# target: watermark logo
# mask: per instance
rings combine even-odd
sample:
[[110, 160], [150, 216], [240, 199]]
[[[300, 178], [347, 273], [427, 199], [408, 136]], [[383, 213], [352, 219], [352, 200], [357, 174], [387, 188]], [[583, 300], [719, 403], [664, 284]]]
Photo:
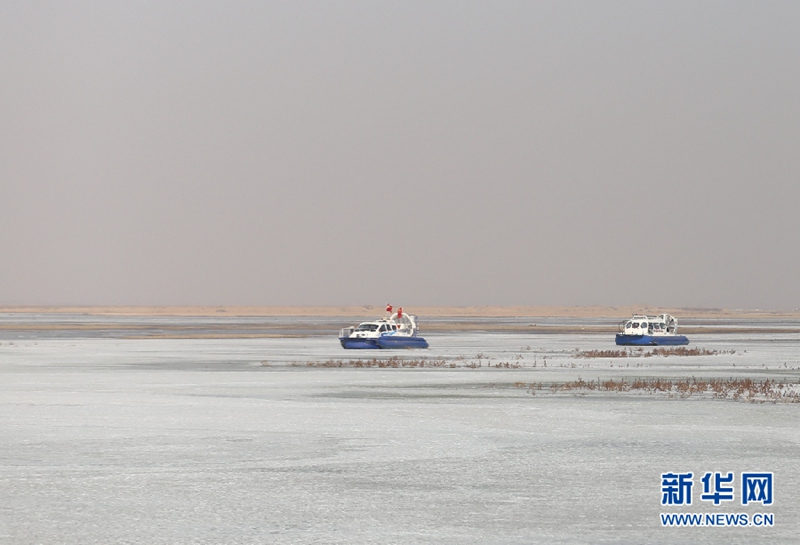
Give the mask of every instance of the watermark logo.
[[[728, 502], [734, 502], [738, 495], [742, 506], [757, 504], [763, 506], [772, 506], [774, 501], [774, 472], [741, 472], [740, 486], [737, 491], [737, 481], [733, 472], [703, 472], [699, 480], [697, 489], [702, 491], [699, 496], [700, 500], [718, 507]], [[706, 513], [661, 513], [660, 517], [662, 526], [745, 527], [774, 527], [774, 513], [764, 513], [704, 512]], [[661, 506], [692, 506], [695, 481], [695, 473], [691, 472], [669, 472], [661, 474]]]
[[734, 497], [733, 490], [733, 486], [725, 486], [733, 482], [734, 474], [730, 472], [723, 476], [720, 472], [715, 473], [707, 472], [701, 479], [703, 486], [703, 493], [700, 500], [707, 501], [712, 501], [715, 505], [719, 505], [723, 501], [733, 501]]
[[662, 474], [662, 505], [691, 505], [692, 501], [693, 473], [689, 472], [687, 473], [670, 473]]
[[742, 473], [742, 505], [747, 505], [750, 503], [760, 503], [763, 505], [771, 505], [773, 502], [773, 472], [767, 473]]

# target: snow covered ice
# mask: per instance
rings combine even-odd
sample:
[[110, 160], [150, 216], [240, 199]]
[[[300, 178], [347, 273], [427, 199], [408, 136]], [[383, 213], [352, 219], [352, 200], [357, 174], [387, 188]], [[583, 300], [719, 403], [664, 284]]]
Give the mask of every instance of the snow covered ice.
[[[396, 353], [400, 358], [482, 363], [481, 367], [371, 368], [308, 366], [312, 363], [390, 356], [385, 353], [354, 354], [339, 347], [334, 326], [330, 336], [242, 339], [115, 338], [101, 335], [40, 333], [0, 339], [0, 534], [1, 544], [186, 543], [500, 544], [519, 543], [796, 543], [800, 530], [800, 403], [740, 403], [697, 395], [685, 399], [632, 392], [534, 392], [514, 384], [645, 377], [770, 378], [796, 383], [800, 377], [800, 339], [796, 333], [741, 333], [691, 336], [692, 345], [727, 352], [709, 356], [576, 359], [575, 350], [613, 349], [613, 336], [593, 334], [429, 333], [430, 351]], [[670, 471], [772, 471], [775, 475], [775, 503], [771, 507], [731, 505], [715, 508], [696, 499], [690, 511], [773, 512], [776, 520], [772, 528], [662, 528], [658, 513], [675, 510], [661, 505], [661, 474]], [[489, 367], [505, 361], [519, 368]]]

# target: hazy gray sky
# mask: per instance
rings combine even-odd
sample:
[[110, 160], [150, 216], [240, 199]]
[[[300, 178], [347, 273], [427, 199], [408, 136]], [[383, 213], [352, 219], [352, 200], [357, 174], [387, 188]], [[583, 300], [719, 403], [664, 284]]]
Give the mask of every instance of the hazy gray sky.
[[326, 305], [394, 303], [398, 305], [650, 305], [790, 309], [800, 305], [800, 2], [582, 2], [414, 1], [382, 2], [236, 2], [228, 1], [0, 2], [0, 304], [79, 304]]

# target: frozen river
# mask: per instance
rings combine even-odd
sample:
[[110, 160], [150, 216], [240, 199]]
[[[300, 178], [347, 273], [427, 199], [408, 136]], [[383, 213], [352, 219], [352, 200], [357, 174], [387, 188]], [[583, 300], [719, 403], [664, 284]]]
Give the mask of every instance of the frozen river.
[[[339, 543], [343, 544], [699, 543], [797, 543], [800, 523], [800, 403], [760, 403], [635, 392], [550, 391], [546, 386], [577, 380], [655, 378], [748, 378], [796, 383], [800, 378], [800, 334], [774, 331], [692, 336], [692, 346], [718, 352], [713, 355], [680, 357], [578, 358], [579, 351], [615, 349], [612, 336], [596, 334], [454, 333], [426, 334], [431, 350], [396, 354], [344, 352], [334, 336], [223, 339], [123, 338], [116, 332], [46, 329], [0, 334], [0, 541], [3, 545], [124, 543], [173, 544]], [[662, 527], [660, 513], [700, 513], [774, 515], [772, 527]], [[774, 472], [774, 503], [742, 505], [739, 477], [744, 472]], [[662, 474], [694, 472], [693, 505], [662, 506]], [[701, 499], [701, 476], [708, 471], [735, 474], [734, 499], [717, 505]], [[356, 368], [353, 359], [393, 356], [404, 359], [446, 362], [456, 367]], [[253, 324], [235, 322], [231, 330], [247, 330]], [[524, 386], [532, 382], [546, 385], [539, 391]], [[302, 329], [302, 324], [288, 324], [286, 330]]]

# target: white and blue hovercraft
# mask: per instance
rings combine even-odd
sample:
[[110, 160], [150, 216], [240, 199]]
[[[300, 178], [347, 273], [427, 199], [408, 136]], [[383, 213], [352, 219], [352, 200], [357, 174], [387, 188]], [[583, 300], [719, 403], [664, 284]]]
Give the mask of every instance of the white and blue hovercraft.
[[619, 326], [619, 332], [616, 336], [616, 345], [647, 346], [670, 345], [689, 345], [689, 339], [677, 333], [677, 319], [666, 313], [652, 317], [641, 315], [634, 315], [631, 319], [621, 322]]
[[346, 349], [426, 349], [429, 345], [425, 339], [417, 335], [418, 328], [415, 316], [403, 313], [401, 308], [390, 317], [362, 323], [357, 326], [341, 329], [339, 337], [341, 346]]

